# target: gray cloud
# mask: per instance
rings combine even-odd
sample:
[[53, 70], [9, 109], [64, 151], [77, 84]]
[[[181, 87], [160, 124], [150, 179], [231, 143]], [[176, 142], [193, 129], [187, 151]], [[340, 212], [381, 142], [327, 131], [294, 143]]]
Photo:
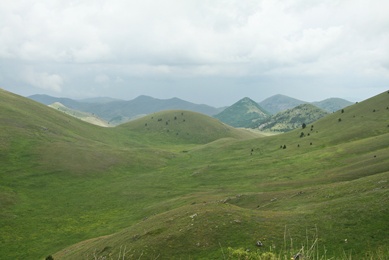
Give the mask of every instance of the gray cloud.
[[[221, 93], [235, 97], [240, 96], [240, 92], [260, 92], [253, 88], [262, 88], [263, 93], [272, 93], [269, 89], [288, 94], [293, 87], [295, 92], [314, 100], [319, 94], [325, 97], [342, 93], [345, 99], [350, 92], [361, 93], [356, 98], [367, 98], [364, 94], [384, 90], [389, 77], [387, 66], [389, 59], [389, 17], [386, 12], [389, 8], [389, 3], [377, 0], [337, 1], [315, 1], [301, 0], [287, 1], [275, 0], [223, 1], [219, 0], [207, 1], [188, 0], [146, 1], [107, 0], [97, 1], [28, 1], [3, 1], [0, 5], [0, 60], [3, 68], [0, 72], [0, 85], [13, 91], [19, 85], [17, 91], [22, 94], [27, 93], [33, 89], [59, 92], [67, 96], [106, 95], [132, 98], [136, 95], [148, 93], [154, 96], [163, 96], [170, 91], [193, 97], [198, 96], [199, 84], [211, 93]], [[318, 89], [315, 94], [308, 95], [303, 91], [314, 86]], [[355, 87], [365, 84], [366, 91], [356, 91]], [[328, 82], [337, 86], [334, 93]], [[21, 80], [25, 85], [20, 88]]]

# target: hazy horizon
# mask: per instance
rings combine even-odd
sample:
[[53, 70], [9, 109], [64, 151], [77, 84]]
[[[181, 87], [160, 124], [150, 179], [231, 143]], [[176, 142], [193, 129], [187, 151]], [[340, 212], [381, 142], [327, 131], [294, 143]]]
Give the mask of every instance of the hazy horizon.
[[281, 94], [309, 102], [318, 101], [333, 97], [343, 98], [352, 102], [361, 101], [387, 90], [389, 79], [389, 17], [387, 13], [389, 3], [376, 0], [341, 1], [274, 0], [222, 1], [168, 0], [161, 2], [112, 0], [71, 2], [67, 1], [17, 1], [0, 2], [0, 87], [23, 96], [40, 94], [77, 99], [97, 97], [108, 97], [131, 100], [141, 95], [162, 99], [175, 97], [195, 103], [211, 105], [217, 107], [228, 106], [246, 96], [258, 102], [277, 94]]
[[[176, 97], [160, 98], [148, 95], [143, 95], [135, 96], [137, 97], [130, 99], [120, 98], [115, 98], [108, 96], [99, 96], [83, 98], [76, 98], [51, 95], [38, 93], [39, 94], [34, 94], [26, 96], [24, 96], [28, 98], [35, 95], [47, 95], [56, 98], [67, 98], [78, 101], [82, 101], [90, 99], [97, 99], [102, 98], [113, 99], [123, 101], [130, 101], [138, 98], [142, 96], [145, 96], [157, 99], [163, 100], [167, 100], [176, 98], [196, 104], [203, 105], [207, 105], [212, 106], [216, 108], [222, 108], [220, 107], [230, 106], [244, 98], [246, 97], [242, 97], [238, 99], [237, 99], [231, 103], [224, 106], [215, 106], [212, 104], [210, 104], [202, 102], [194, 102], [178, 97]], [[304, 100], [297, 97], [292, 97], [287, 95], [281, 94], [277, 94], [264, 98], [260, 100], [256, 100], [248, 96], [247, 97], [253, 100], [258, 103], [262, 102], [263, 101], [276, 95], [282, 95], [302, 101], [309, 102], [317, 102], [332, 98], [340, 98], [338, 97], [329, 97], [319, 100]], [[350, 100], [344, 99], [351, 102], [355, 102]], [[379, 94], [381, 93], [377, 93], [377, 95]], [[367, 99], [371, 97], [366, 98]], [[359, 100], [362, 101], [364, 100]]]

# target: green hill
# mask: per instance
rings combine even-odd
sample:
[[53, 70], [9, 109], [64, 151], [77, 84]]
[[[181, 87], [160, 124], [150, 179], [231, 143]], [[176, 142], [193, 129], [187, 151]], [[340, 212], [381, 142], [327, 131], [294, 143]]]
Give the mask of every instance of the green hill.
[[329, 113], [313, 105], [309, 104], [303, 104], [297, 106], [297, 107], [280, 112], [268, 118], [256, 123], [253, 127], [263, 131], [286, 132], [299, 128], [304, 124], [309, 124], [316, 121]]
[[[258, 103], [262, 107], [273, 115], [286, 110], [291, 109], [300, 105], [304, 104], [308, 104], [309, 102], [304, 101], [293, 98], [283, 95], [278, 94], [268, 98]], [[310, 103], [311, 104], [324, 110], [328, 112], [334, 112], [338, 110], [342, 109], [352, 104], [352, 102], [339, 98], [329, 98], [324, 100]]]
[[327, 111], [328, 112], [334, 112], [342, 109], [353, 104], [352, 102], [339, 98], [330, 98], [322, 101], [314, 102], [312, 102], [312, 104]]
[[177, 143], [205, 144], [223, 138], [248, 138], [259, 137], [252, 132], [231, 127], [215, 119], [202, 114], [190, 111], [174, 110], [169, 110], [151, 114], [118, 127], [121, 129], [129, 129], [129, 130], [141, 133], [146, 136], [154, 136], [156, 140], [161, 140], [158, 142]]
[[268, 111], [272, 114], [276, 114], [282, 111], [284, 111], [288, 109], [291, 109], [297, 106], [308, 102], [303, 101], [283, 95], [279, 94], [272, 96], [258, 103], [259, 105]]
[[216, 118], [229, 125], [236, 127], [248, 127], [254, 123], [258, 121], [268, 117], [270, 115], [266, 111], [261, 108], [258, 104], [249, 98], [245, 97], [224, 110], [220, 113], [214, 116]]
[[[50, 254], [56, 259], [140, 259], [226, 259], [235, 259], [228, 247], [262, 253], [271, 251], [282, 259], [289, 259], [304, 246], [304, 254], [311, 248], [322, 258], [384, 259], [389, 252], [389, 238], [387, 234], [389, 207], [389, 152], [389, 96], [386, 92], [327, 116], [307, 126], [284, 134], [253, 139], [242, 132], [232, 135], [227, 131], [207, 140], [202, 131], [209, 134], [212, 130], [195, 128], [184, 139], [178, 136], [196, 125], [210, 124], [217, 131], [223, 131], [224, 125], [218, 125], [216, 120], [183, 111], [167, 111], [113, 128], [103, 128], [89, 124], [32, 101], [4, 91], [0, 91], [0, 243], [0, 256], [5, 259], [43, 259]], [[172, 133], [182, 130], [178, 135], [169, 135], [161, 125], [167, 118]], [[178, 122], [180, 116], [186, 116], [186, 122]], [[260, 239], [262, 247], [255, 246]], [[193, 124], [190, 128], [181, 123]]]

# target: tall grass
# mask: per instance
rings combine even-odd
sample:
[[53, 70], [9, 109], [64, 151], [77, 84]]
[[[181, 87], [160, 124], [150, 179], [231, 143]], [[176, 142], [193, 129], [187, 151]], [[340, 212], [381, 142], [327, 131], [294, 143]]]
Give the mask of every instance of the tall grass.
[[255, 251], [250, 251], [249, 249], [239, 248], [233, 248], [229, 247], [227, 256], [223, 252], [223, 259], [234, 260], [311, 260], [352, 260], [356, 259], [367, 260], [385, 260], [389, 259], [389, 250], [384, 248], [378, 248], [372, 251], [368, 251], [363, 255], [354, 256], [352, 252], [348, 252], [344, 251], [339, 255], [335, 257], [328, 257], [325, 245], [320, 245], [317, 227], [314, 235], [310, 237], [307, 230], [306, 233], [305, 242], [299, 246], [294, 245], [293, 239], [290, 235], [288, 239], [288, 230], [285, 226], [284, 239], [284, 243], [281, 248], [283, 248], [277, 253], [272, 245], [268, 249], [264, 248], [258, 249]]

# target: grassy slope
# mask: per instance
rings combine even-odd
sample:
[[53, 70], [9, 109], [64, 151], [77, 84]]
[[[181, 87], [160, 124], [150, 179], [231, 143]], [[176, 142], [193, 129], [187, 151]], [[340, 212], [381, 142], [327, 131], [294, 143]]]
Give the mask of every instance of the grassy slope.
[[[220, 139], [208, 144], [199, 144], [204, 137], [195, 137], [199, 130], [190, 133], [193, 139], [177, 139], [179, 135], [156, 134], [160, 126], [152, 128], [152, 122], [138, 121], [131, 125], [107, 129], [92, 126], [3, 91], [1, 97], [1, 165], [7, 165], [1, 170], [0, 199], [2, 210], [0, 214], [0, 254], [9, 258], [36, 258], [43, 257], [73, 243], [99, 236], [118, 233], [76, 245], [80, 250], [69, 249], [58, 253], [55, 257], [67, 255], [68, 259], [85, 259], [95, 251], [101, 255], [118, 252], [125, 245], [134, 256], [142, 254], [147, 258], [158, 255], [162, 258], [214, 256], [221, 258], [221, 248], [229, 246], [254, 248], [253, 244], [258, 239], [265, 241], [266, 249], [273, 244], [278, 251], [283, 243], [285, 226], [297, 245], [317, 226], [321, 242], [332, 252], [352, 250], [357, 254], [389, 244], [385, 229], [388, 225], [388, 188], [387, 184], [389, 164], [388, 151], [388, 116], [389, 94], [385, 93], [369, 101], [358, 104], [316, 122], [309, 137], [299, 138], [300, 130], [281, 135], [252, 140]], [[185, 132], [182, 126], [169, 124], [172, 130]], [[145, 123], [154, 131], [145, 134]], [[186, 123], [203, 123], [188, 118]], [[279, 149], [284, 143], [288, 149]], [[175, 139], [175, 145], [168, 144]], [[348, 243], [341, 242], [347, 237]]]
[[170, 144], [174, 143], [205, 144], [223, 138], [236, 138], [241, 139], [258, 137], [258, 135], [246, 130], [239, 130], [229, 126], [215, 119], [196, 112], [186, 111], [181, 111], [169, 110], [151, 114], [126, 124], [119, 126], [118, 129], [123, 130], [129, 130], [139, 132], [150, 139], [156, 141], [156, 145], [163, 143]]
[[[193, 191], [181, 199], [169, 200], [153, 209], [152, 217], [113, 235], [84, 243], [60, 252], [56, 256], [80, 257], [92, 254], [94, 249], [98, 255], [116, 254], [125, 246], [133, 258], [142, 254], [146, 257], [175, 258], [189, 257], [222, 257], [222, 247], [241, 247], [255, 250], [254, 242], [258, 239], [264, 241], [267, 251], [270, 245], [276, 253], [289, 247], [293, 238], [295, 251], [306, 240], [319, 235], [320, 250], [326, 247], [328, 256], [352, 253], [360, 257], [369, 251], [381, 247], [385, 248], [389, 241], [387, 235], [388, 196], [389, 156], [387, 149], [389, 136], [387, 123], [389, 112], [386, 107], [389, 103], [389, 95], [385, 93], [373, 99], [346, 109], [344, 113], [339, 112], [322, 119], [314, 125], [309, 137], [299, 138], [300, 130], [279, 136], [233, 143], [222, 141], [196, 148], [186, 155], [171, 161], [168, 168], [169, 174], [180, 179], [177, 188], [190, 185]], [[279, 149], [284, 143], [288, 149]], [[288, 238], [285, 244], [284, 235]], [[339, 122], [338, 117], [344, 118]]]
[[69, 108], [58, 102], [56, 102], [48, 106], [51, 107], [69, 115], [77, 118], [86, 122], [96, 125], [105, 127], [109, 127], [110, 125], [105, 121], [90, 113], [88, 113]]
[[[83, 239], [115, 231], [143, 217], [143, 205], [149, 205], [174, 196], [177, 192], [166, 195], [149, 195], [161, 190], [169, 189], [170, 183], [161, 181], [162, 177], [154, 176], [155, 172], [163, 168], [170, 159], [176, 156], [176, 151], [181, 151], [192, 146], [189, 138], [172, 146], [170, 142], [166, 148], [164, 136], [145, 135], [142, 131], [130, 131], [128, 125], [120, 128], [103, 128], [88, 124], [47, 107], [4, 91], [0, 92], [0, 151], [0, 164], [2, 165], [0, 173], [0, 204], [2, 209], [0, 215], [0, 238], [1, 244], [0, 255], [10, 258], [37, 258]], [[195, 143], [201, 142], [194, 131], [191, 135]], [[240, 131], [234, 129], [227, 128], [237, 135]], [[231, 134], [224, 136], [220, 132], [217, 137], [231, 137]], [[201, 120], [187, 123], [203, 124]], [[149, 182], [150, 178], [157, 182]], [[148, 143], [154, 144], [151, 148]]]

